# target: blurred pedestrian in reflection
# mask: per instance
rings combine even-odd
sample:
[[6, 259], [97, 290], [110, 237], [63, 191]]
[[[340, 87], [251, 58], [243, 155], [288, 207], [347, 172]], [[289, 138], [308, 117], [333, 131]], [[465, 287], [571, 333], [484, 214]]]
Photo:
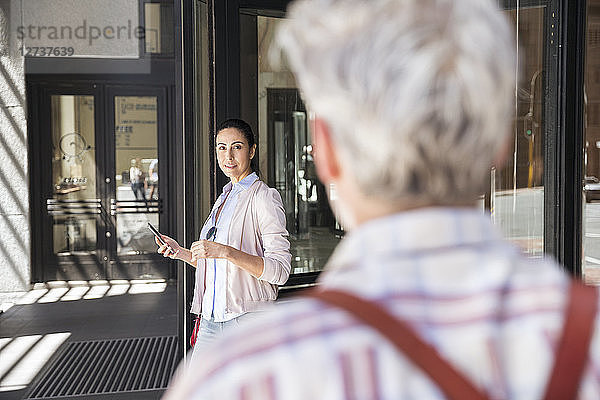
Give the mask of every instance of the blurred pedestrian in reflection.
[[150, 188], [149, 199], [153, 201], [155, 193], [158, 200], [158, 168], [159, 166], [158, 159], [154, 159], [149, 163], [148, 174], [148, 180], [147, 180], [149, 188]]
[[260, 180], [252, 164], [257, 147], [253, 132], [247, 122], [231, 118], [220, 125], [215, 136], [215, 145], [219, 167], [230, 180], [217, 200], [200, 233], [200, 239], [192, 244], [190, 249], [183, 248], [174, 239], [164, 236], [167, 245], [159, 247], [158, 252], [166, 256], [184, 261], [196, 268], [196, 280], [191, 313], [198, 315], [194, 332], [194, 357], [198, 348], [212, 340], [229, 326], [237, 326], [239, 321], [245, 314], [260, 310], [277, 298], [278, 287], [287, 281], [291, 268], [291, 257], [284, 209], [279, 193]]
[[130, 179], [130, 185], [133, 192], [136, 200], [145, 200], [144, 185], [144, 174], [141, 168], [141, 162], [139, 158], [131, 159], [131, 165], [129, 173]]
[[[330, 259], [320, 279], [319, 293], [335, 290], [358, 297], [353, 303], [343, 300], [346, 310], [320, 299], [309, 299], [279, 306], [275, 312], [228, 335], [192, 362], [186, 374], [175, 382], [165, 399], [438, 399], [454, 394], [454, 398], [539, 399], [546, 390], [569, 299], [570, 278], [549, 259], [528, 260], [519, 250], [503, 240], [485, 214], [476, 206], [478, 195], [484, 192], [490, 167], [503, 158], [508, 144], [514, 109], [516, 50], [510, 24], [490, 0], [309, 0], [293, 3], [277, 37], [309, 106], [315, 114], [312, 131], [317, 172], [322, 183], [335, 185], [337, 198], [332, 204], [348, 232]], [[588, 326], [574, 332], [585, 342], [586, 333], [594, 332], [591, 347], [582, 347], [582, 381], [575, 375], [573, 388], [579, 388], [579, 398], [600, 398], [600, 343], [598, 318], [594, 323], [597, 290], [583, 290], [592, 300], [575, 306], [589, 314]], [[386, 339], [373, 327], [384, 322], [402, 326]], [[414, 361], [428, 352], [438, 357], [428, 367]], [[377, 307], [357, 319], [352, 312], [365, 309], [362, 299]], [[391, 341], [414, 337], [400, 352]], [[390, 315], [363, 323], [378, 312], [386, 312]], [[456, 395], [450, 382], [470, 394]], [[576, 364], [562, 363], [569, 371]], [[561, 398], [577, 398], [575, 392]], [[437, 377], [431, 366], [441, 369]]]

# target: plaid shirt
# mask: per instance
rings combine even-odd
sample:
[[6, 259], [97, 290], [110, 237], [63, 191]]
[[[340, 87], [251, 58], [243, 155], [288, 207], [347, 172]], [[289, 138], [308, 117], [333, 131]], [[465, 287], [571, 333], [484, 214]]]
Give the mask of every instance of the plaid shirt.
[[[492, 398], [537, 399], [543, 395], [553, 361], [554, 351], [561, 333], [568, 278], [552, 261], [526, 259], [520, 251], [502, 239], [487, 217], [472, 209], [421, 209], [367, 222], [348, 235], [338, 246], [320, 279], [322, 287], [341, 289], [374, 300], [411, 325], [425, 341], [431, 344], [460, 371]], [[373, 329], [359, 323], [343, 311], [330, 307], [311, 298], [277, 305], [272, 312], [231, 332], [197, 358], [167, 392], [166, 399], [398, 399], [436, 399], [444, 397], [435, 384]], [[597, 319], [590, 360], [580, 391], [580, 399], [600, 399], [600, 319]]]

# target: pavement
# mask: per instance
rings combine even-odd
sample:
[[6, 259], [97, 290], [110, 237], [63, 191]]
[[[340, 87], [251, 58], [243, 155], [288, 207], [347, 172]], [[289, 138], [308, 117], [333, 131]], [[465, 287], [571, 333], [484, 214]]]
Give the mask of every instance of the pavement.
[[585, 270], [587, 268], [594, 273], [596, 269], [600, 269], [600, 202], [595, 202], [591, 203], [585, 203], [583, 221], [583, 231], [584, 235], [583, 240], [584, 253], [583, 264]]
[[[70, 343], [103, 340], [177, 335], [177, 287], [175, 282], [145, 280], [135, 281], [118, 280], [106, 281], [88, 281], [50, 282], [42, 284], [35, 284], [32, 291], [15, 293], [0, 293], [0, 400], [25, 399], [58, 357]], [[282, 302], [307, 285], [305, 279], [314, 279], [339, 240], [324, 228], [315, 230], [308, 238], [298, 239], [293, 242], [296, 257], [293, 262], [294, 271], [297, 279], [291, 281], [286, 289], [279, 293]], [[72, 399], [112, 399], [117, 400], [144, 399], [160, 399], [163, 390], [66, 397]]]
[[[58, 349], [70, 342], [177, 335], [177, 288], [175, 282], [158, 281], [120, 281], [58, 282], [35, 285], [33, 290], [9, 303], [5, 297], [3, 307], [6, 311], [0, 313], [0, 400], [24, 399], [56, 355]], [[160, 399], [163, 390], [70, 397], [90, 399]]]

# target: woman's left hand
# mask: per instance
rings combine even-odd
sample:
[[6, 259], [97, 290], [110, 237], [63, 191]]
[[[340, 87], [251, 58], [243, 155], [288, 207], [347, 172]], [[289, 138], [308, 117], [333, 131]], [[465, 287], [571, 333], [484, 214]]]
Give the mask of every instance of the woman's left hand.
[[227, 258], [229, 246], [219, 243], [207, 240], [198, 240], [200, 241], [193, 242], [190, 249], [192, 254], [192, 262], [196, 262], [198, 259], [213, 258]]

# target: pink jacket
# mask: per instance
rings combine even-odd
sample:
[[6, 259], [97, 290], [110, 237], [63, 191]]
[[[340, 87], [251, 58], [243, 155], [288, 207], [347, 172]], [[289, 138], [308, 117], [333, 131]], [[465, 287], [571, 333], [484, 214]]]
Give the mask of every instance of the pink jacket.
[[[278, 287], [286, 282], [289, 276], [291, 268], [291, 254], [289, 250], [290, 246], [287, 236], [285, 213], [281, 197], [276, 189], [270, 188], [262, 181], [256, 180], [249, 188], [240, 194], [232, 219], [228, 235], [228, 245], [252, 255], [256, 255], [262, 257], [264, 261], [264, 272], [258, 279], [230, 262], [227, 263], [227, 284], [226, 311], [236, 313], [255, 311], [263, 308], [266, 302], [274, 301], [277, 297]], [[205, 282], [206, 260], [199, 260], [196, 269], [196, 280], [191, 312], [198, 315], [201, 313], [202, 298], [205, 288]], [[201, 231], [200, 237], [204, 238], [211, 225], [208, 218]], [[213, 210], [219, 207], [221, 203], [221, 197], [213, 206]]]

